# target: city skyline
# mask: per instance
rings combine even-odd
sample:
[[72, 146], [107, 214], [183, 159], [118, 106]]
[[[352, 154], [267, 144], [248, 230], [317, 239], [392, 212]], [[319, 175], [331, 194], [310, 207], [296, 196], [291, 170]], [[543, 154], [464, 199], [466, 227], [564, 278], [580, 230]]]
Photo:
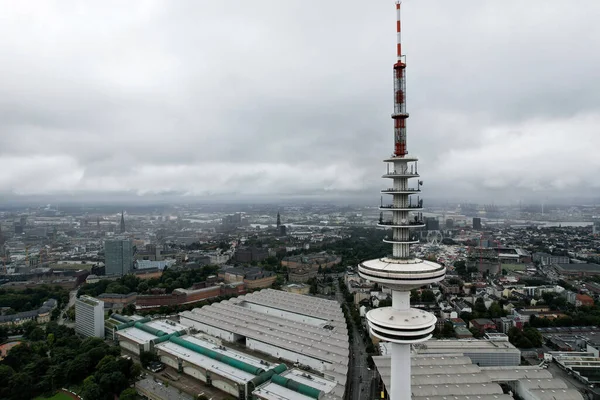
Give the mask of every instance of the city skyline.
[[[221, 4], [182, 2], [133, 3], [125, 14], [108, 2], [73, 6], [66, 3], [47, 3], [39, 6], [10, 2], [7, 21], [0, 28], [0, 43], [6, 50], [6, 61], [0, 68], [1, 113], [0, 132], [0, 195], [9, 200], [44, 198], [96, 199], [99, 195], [131, 201], [227, 199], [318, 198], [371, 203], [381, 184], [371, 177], [381, 174], [380, 155], [389, 151], [392, 130], [388, 65], [394, 37], [390, 37], [389, 3], [328, 2], [313, 8], [294, 1], [281, 4], [261, 2]], [[525, 201], [594, 200], [599, 184], [595, 177], [600, 170], [594, 151], [600, 140], [593, 129], [600, 121], [600, 102], [594, 68], [600, 31], [592, 17], [600, 5], [590, 1], [571, 8], [557, 1], [496, 3], [468, 1], [459, 4], [433, 1], [409, 2], [406, 12], [407, 49], [414, 72], [407, 78], [407, 96], [411, 104], [409, 128], [413, 135], [407, 151], [421, 159], [428, 200], [468, 200], [498, 204]]]

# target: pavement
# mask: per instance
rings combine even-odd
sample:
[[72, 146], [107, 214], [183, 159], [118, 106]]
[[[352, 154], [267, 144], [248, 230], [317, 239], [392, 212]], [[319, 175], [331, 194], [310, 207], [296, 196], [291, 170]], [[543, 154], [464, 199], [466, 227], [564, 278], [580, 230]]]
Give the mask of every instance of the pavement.
[[[206, 386], [205, 384], [198, 380], [187, 375], [179, 373], [177, 369], [167, 366], [164, 370], [154, 373], [148, 370], [144, 369], [141, 371], [148, 377], [162, 383], [168, 382], [168, 385], [190, 395], [195, 398], [199, 395], [202, 394], [206, 395], [210, 400], [222, 400], [232, 398], [229, 395], [213, 387]], [[134, 362], [141, 363], [138, 355], [122, 349], [122, 354], [131, 356]], [[170, 379], [171, 377], [175, 379]]]
[[60, 325], [66, 324], [70, 326], [74, 324], [73, 322], [67, 322], [63, 317], [67, 310], [75, 304], [76, 297], [78, 292], [78, 288], [69, 292], [69, 301], [66, 306], [62, 309], [59, 317], [57, 322]]
[[581, 382], [575, 378], [567, 372], [560, 368], [556, 362], [551, 362], [547, 364], [548, 366], [548, 371], [556, 378], [562, 379], [566, 383], [569, 388], [578, 390], [585, 398], [587, 398], [585, 395], [588, 393], [595, 393], [593, 389], [589, 388], [589, 386]]
[[[363, 330], [353, 326], [353, 338], [350, 344], [350, 356], [348, 380], [347, 381], [350, 386], [347, 388], [348, 392], [347, 398], [355, 400], [375, 399], [374, 394], [375, 386], [373, 383], [376, 376], [376, 371], [368, 369], [366, 347], [361, 333]], [[344, 299], [339, 286], [339, 282], [335, 279], [336, 289], [335, 299], [345, 308]]]

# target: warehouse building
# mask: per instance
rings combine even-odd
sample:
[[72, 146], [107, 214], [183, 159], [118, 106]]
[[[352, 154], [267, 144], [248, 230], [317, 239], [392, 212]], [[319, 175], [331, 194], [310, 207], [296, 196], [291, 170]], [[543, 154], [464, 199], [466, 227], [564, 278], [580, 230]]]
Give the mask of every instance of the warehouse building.
[[[298, 370], [289, 370], [285, 364], [270, 363], [258, 358], [227, 347], [223, 346], [218, 339], [201, 335], [183, 336], [171, 335], [168, 339], [156, 345], [156, 352], [162, 362], [179, 371], [239, 399], [254, 399], [301, 400], [322, 399], [339, 400], [343, 398], [335, 394], [339, 389], [339, 385], [334, 381], [326, 379], [317, 375]], [[276, 392], [279, 397], [268, 397]]]
[[513, 345], [507, 341], [503, 341], [479, 339], [462, 339], [458, 340], [431, 340], [424, 344], [414, 345], [416, 353], [424, 355], [463, 355], [470, 358], [474, 364], [484, 367], [491, 366], [516, 366], [520, 365], [521, 359], [521, 352]]
[[297, 363], [323, 373], [326, 378], [335, 380], [343, 390], [346, 383], [349, 355], [347, 326], [341, 308], [337, 302], [323, 299], [268, 289], [192, 310], [180, 313], [180, 323], [228, 342], [236, 343], [250, 350], [260, 352], [282, 360]]
[[117, 314], [113, 314], [111, 318], [119, 320], [123, 322], [114, 328], [114, 338], [119, 344], [121, 348], [139, 356], [142, 351], [152, 351], [157, 343], [161, 343], [173, 335], [182, 335], [186, 334], [188, 330], [186, 327], [168, 319], [158, 319], [152, 320], [149, 318], [134, 318], [121, 316]]
[[279, 400], [283, 399], [296, 400], [327, 399], [342, 399], [343, 393], [339, 396], [334, 394], [337, 386], [335, 382], [295, 369], [284, 372], [272, 377], [271, 380], [257, 387], [252, 393], [253, 399], [260, 400]]
[[[411, 361], [412, 365], [411, 374], [412, 400], [424, 400], [450, 398], [459, 398], [464, 399], [468, 396], [478, 399], [487, 399], [510, 400], [513, 396], [505, 395], [499, 384], [494, 384], [486, 375], [482, 373], [480, 367], [474, 365], [468, 357], [448, 355], [444, 356], [420, 356], [413, 354]], [[389, 393], [393, 384], [390, 378], [391, 357], [389, 355], [372, 357], [387, 391]]]
[[[452, 399], [503, 400], [513, 400], [516, 393], [521, 399], [536, 400], [558, 399], [565, 400], [584, 400], [577, 390], [568, 388], [564, 381], [554, 378], [548, 370], [538, 366], [519, 366], [481, 367], [473, 363], [469, 357], [450, 354], [433, 356], [413, 354], [411, 375], [412, 400], [448, 400]], [[387, 392], [393, 384], [390, 380], [390, 371], [391, 359], [389, 355], [372, 357]], [[501, 384], [510, 389], [510, 393], [505, 393]]]

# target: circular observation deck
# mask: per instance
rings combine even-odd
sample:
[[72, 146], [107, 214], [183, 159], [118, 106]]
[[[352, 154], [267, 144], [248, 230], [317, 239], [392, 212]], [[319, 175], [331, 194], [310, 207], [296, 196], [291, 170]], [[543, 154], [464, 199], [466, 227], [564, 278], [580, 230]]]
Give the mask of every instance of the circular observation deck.
[[420, 243], [420, 240], [418, 239], [408, 238], [410, 239], [393, 239], [385, 238], [382, 240], [384, 243], [393, 244], [415, 244]]
[[399, 156], [390, 156], [392, 157], [383, 160], [383, 162], [392, 162], [390, 163], [397, 162], [414, 162], [418, 161], [418, 158], [416, 157], [407, 156], [403, 157]]
[[381, 339], [395, 343], [402, 344], [411, 344], [423, 342], [431, 338], [437, 319], [433, 314], [425, 311], [411, 308], [403, 310], [398, 310], [391, 307], [384, 307], [369, 311], [366, 316], [370, 328], [373, 335]]
[[378, 222], [377, 226], [382, 227], [403, 228], [422, 228], [426, 226], [426, 224], [421, 221], [417, 222], [397, 223], [390, 221], [385, 221], [381, 222]]
[[408, 259], [399, 259], [387, 257], [384, 258], [369, 260], [362, 262], [358, 265], [358, 270], [359, 274], [362, 278], [396, 290], [404, 290], [406, 291], [426, 285], [438, 282], [444, 279], [446, 274], [446, 268], [436, 263], [429, 261], [416, 258]]
[[417, 173], [413, 173], [409, 172], [404, 173], [395, 171], [394, 172], [390, 172], [383, 175], [382, 174], [382, 178], [416, 178], [421, 176]]
[[408, 205], [404, 206], [388, 205], [381, 205], [380, 207], [379, 205], [379, 210], [384, 211], [418, 211], [423, 210], [423, 206], [421, 205]]
[[379, 191], [383, 194], [408, 194], [408, 195], [412, 194], [416, 194], [421, 192], [421, 190], [417, 188], [407, 188], [403, 189], [399, 188], [389, 188]]

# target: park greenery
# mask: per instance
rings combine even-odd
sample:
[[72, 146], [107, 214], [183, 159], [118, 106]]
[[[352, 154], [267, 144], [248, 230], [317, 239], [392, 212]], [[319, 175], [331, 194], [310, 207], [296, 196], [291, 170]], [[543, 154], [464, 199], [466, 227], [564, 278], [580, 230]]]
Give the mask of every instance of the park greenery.
[[6, 358], [0, 362], [0, 398], [11, 400], [28, 400], [40, 395], [51, 396], [57, 389], [65, 387], [74, 388], [85, 400], [104, 400], [113, 399], [127, 389], [141, 371], [141, 367], [130, 359], [120, 357], [120, 348], [106, 344], [102, 339], [96, 338], [82, 339], [76, 335], [73, 329], [51, 322], [46, 325], [46, 330], [32, 323], [25, 324], [24, 342], [10, 350]]
[[510, 328], [508, 332], [509, 341], [518, 348], [527, 349], [538, 347], [542, 346], [543, 340], [542, 335], [534, 328], [526, 324], [526, 326], [521, 330], [515, 327]]
[[329, 243], [324, 243], [321, 249], [341, 256], [342, 260], [340, 266], [329, 271], [329, 267], [324, 269], [322, 273], [337, 272], [345, 271], [345, 266], [355, 266], [364, 260], [381, 257], [389, 254], [391, 250], [390, 245], [383, 242], [383, 238], [390, 233], [382, 230], [363, 228], [351, 228], [350, 233], [350, 237]]
[[94, 297], [104, 293], [109, 293], [126, 294], [132, 292], [136, 292], [142, 294], [147, 293], [152, 289], [164, 289], [165, 293], [170, 293], [177, 288], [187, 288], [191, 286], [195, 283], [205, 281], [209, 276], [217, 274], [219, 266], [206, 265], [195, 269], [175, 268], [165, 269], [163, 273], [160, 277], [143, 280], [131, 274], [127, 275], [115, 280], [101, 280], [96, 283], [84, 284], [79, 291], [79, 295], [88, 295]]
[[60, 286], [41, 285], [40, 287], [34, 288], [28, 288], [24, 290], [17, 291], [10, 289], [0, 289], [0, 306], [10, 308], [3, 313], [9, 315], [25, 311], [36, 310], [46, 301], [50, 299], [56, 299], [59, 306], [67, 303], [69, 299], [69, 292]]

